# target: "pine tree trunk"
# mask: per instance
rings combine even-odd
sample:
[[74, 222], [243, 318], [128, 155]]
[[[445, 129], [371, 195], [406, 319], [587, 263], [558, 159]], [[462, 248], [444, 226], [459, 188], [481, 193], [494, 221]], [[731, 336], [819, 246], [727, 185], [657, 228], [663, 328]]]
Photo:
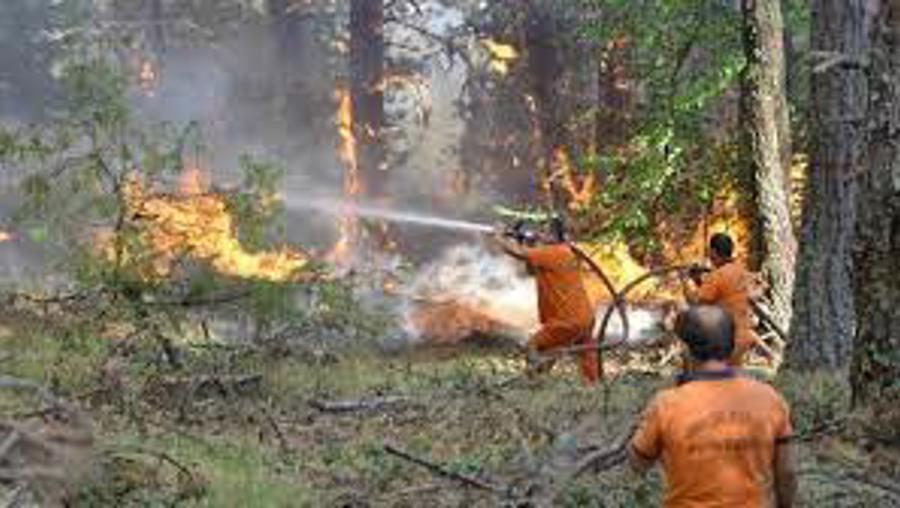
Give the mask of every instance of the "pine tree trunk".
[[756, 246], [762, 256], [760, 266], [768, 283], [773, 315], [781, 329], [787, 329], [790, 325], [796, 253], [797, 246], [791, 222], [789, 199], [790, 134], [786, 93], [783, 26], [780, 1], [741, 0], [744, 19], [744, 44], [747, 63], [743, 84], [751, 167], [754, 178], [754, 195], [756, 203]]
[[867, 0], [812, 0], [812, 55], [823, 57], [819, 64], [814, 66], [812, 78], [811, 158], [797, 266], [791, 341], [787, 359], [792, 366], [803, 368], [843, 368], [849, 364], [855, 326], [850, 267], [850, 257], [855, 225], [857, 185], [855, 177], [861, 167], [865, 134], [864, 120], [868, 98], [867, 82], [864, 69], [851, 63], [861, 61], [869, 50], [864, 24]]
[[365, 195], [376, 200], [384, 196], [386, 183], [385, 153], [381, 139], [385, 120], [383, 88], [385, 52], [384, 31], [384, 6], [381, 0], [352, 0], [350, 18], [350, 60], [351, 90], [354, 132], [356, 140], [358, 165]]
[[881, 429], [893, 429], [894, 437], [900, 437], [900, 326], [900, 147], [900, 8], [897, 1], [877, 1], [878, 7], [872, 28], [872, 56], [869, 70], [871, 95], [868, 118], [869, 138], [867, 165], [861, 179], [861, 195], [854, 252], [854, 291], [857, 325], [851, 380], [855, 402], [869, 406]]
[[552, 12], [530, 2], [527, 5], [527, 18], [524, 35], [531, 93], [537, 112], [541, 154], [538, 181], [551, 186], [543, 189], [554, 210], [564, 208], [564, 198], [560, 196], [558, 187], [549, 181], [554, 172], [555, 150], [565, 150], [566, 138], [566, 127], [559, 115], [562, 114], [558, 87], [565, 71], [561, 51], [557, 43], [560, 36], [557, 32]]
[[[382, 137], [385, 121], [384, 98], [385, 57], [384, 20], [384, 3], [380, 0], [352, 0], [350, 15], [350, 67], [353, 131], [356, 142], [356, 154], [362, 198], [381, 204], [386, 200], [388, 178], [385, 149]], [[366, 227], [376, 248], [383, 251], [394, 249], [386, 222], [377, 222]]]

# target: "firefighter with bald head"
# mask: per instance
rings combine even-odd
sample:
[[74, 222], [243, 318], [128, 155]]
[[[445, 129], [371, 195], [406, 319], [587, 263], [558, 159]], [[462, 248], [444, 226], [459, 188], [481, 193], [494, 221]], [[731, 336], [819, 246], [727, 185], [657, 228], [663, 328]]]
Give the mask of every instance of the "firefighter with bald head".
[[796, 477], [790, 441], [792, 434], [789, 409], [783, 398], [769, 385], [741, 375], [727, 363], [733, 351], [735, 326], [729, 313], [718, 306], [694, 306], [676, 316], [675, 333], [688, 347], [691, 365], [673, 387], [659, 392], [646, 408], [629, 447], [629, 457], [633, 469], [642, 474], [657, 461], [661, 463], [665, 479], [664, 506], [668, 508], [708, 506], [735, 507], [792, 506], [796, 488]]
[[509, 255], [524, 262], [536, 281], [540, 327], [530, 337], [527, 344], [529, 361], [535, 362], [541, 353], [568, 346], [586, 346], [579, 354], [580, 369], [585, 382], [594, 383], [598, 381], [600, 372], [596, 342], [592, 336], [594, 312], [583, 283], [579, 261], [568, 242], [564, 223], [560, 218], [554, 218], [550, 222], [548, 231], [525, 242], [517, 241], [501, 233], [495, 234], [492, 239]]

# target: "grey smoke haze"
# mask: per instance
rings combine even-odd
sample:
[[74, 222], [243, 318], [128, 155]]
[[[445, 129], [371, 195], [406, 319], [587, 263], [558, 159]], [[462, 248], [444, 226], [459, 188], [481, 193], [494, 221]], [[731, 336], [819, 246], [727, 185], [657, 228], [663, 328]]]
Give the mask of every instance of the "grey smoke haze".
[[[331, 215], [299, 210], [293, 205], [313, 195], [341, 195], [345, 169], [336, 156], [337, 136], [334, 90], [347, 62], [335, 61], [334, 55], [316, 35], [313, 18], [295, 25], [290, 51], [285, 51], [273, 26], [258, 20], [241, 24], [221, 40], [178, 45], [171, 40], [157, 53], [159, 80], [151, 95], [144, 94], [134, 85], [129, 93], [137, 121], [148, 125], [165, 122], [180, 126], [197, 121], [202, 134], [204, 158], [216, 183], [234, 182], [240, 178], [238, 162], [242, 154], [277, 163], [287, 171], [281, 189], [290, 213], [285, 225], [290, 240], [307, 247], [328, 248], [337, 238], [336, 222]], [[409, 153], [402, 161], [391, 161], [389, 187], [391, 206], [458, 219], [485, 219], [489, 213], [487, 203], [497, 198], [482, 191], [447, 197], [448, 175], [459, 168], [459, 145], [463, 127], [454, 103], [461, 92], [466, 73], [462, 65], [451, 66], [442, 55], [425, 64], [422, 90], [389, 89], [387, 97], [394, 108], [411, 106], [421, 97], [429, 111], [429, 121], [423, 125], [414, 114], [392, 130], [391, 139], [395, 148]], [[459, 240], [455, 233], [401, 228], [400, 233], [414, 236], [420, 260]], [[430, 29], [441, 33], [463, 22], [462, 12], [437, 2], [423, 2]], [[35, 85], [16, 112], [18, 118], [38, 118], [50, 92]], [[47, 63], [33, 55], [24, 54], [25, 66], [36, 67]], [[35, 14], [33, 32], [39, 35], [43, 20]], [[9, 218], [8, 210], [0, 210], [0, 228]], [[416, 35], [408, 31], [388, 35], [408, 38]], [[12, 185], [3, 185], [6, 192]]]

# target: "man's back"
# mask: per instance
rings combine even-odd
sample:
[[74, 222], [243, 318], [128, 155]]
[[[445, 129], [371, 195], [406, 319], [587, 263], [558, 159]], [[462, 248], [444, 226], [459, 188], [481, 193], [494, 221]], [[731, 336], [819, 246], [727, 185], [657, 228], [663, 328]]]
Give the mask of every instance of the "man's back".
[[589, 326], [593, 318], [593, 311], [583, 285], [578, 259], [567, 244], [562, 243], [526, 249], [527, 264], [534, 270], [537, 283], [540, 321], [544, 323], [558, 321], [576, 323]]
[[634, 451], [646, 459], [660, 459], [664, 468], [667, 483], [665, 507], [703, 506], [754, 507], [767, 506], [773, 480], [773, 462], [776, 441], [791, 435], [788, 407], [779, 394], [766, 384], [731, 374], [706, 373], [703, 377], [661, 392], [648, 407], [641, 426], [633, 441]]
[[[700, 303], [715, 304], [720, 306], [730, 313], [734, 321], [735, 331], [735, 355], [739, 357], [751, 346], [754, 341], [751, 319], [750, 295], [752, 283], [752, 277], [745, 267], [736, 261], [731, 261], [716, 269], [708, 275], [698, 290], [697, 297]], [[740, 358], [735, 359], [734, 364], [740, 364]]]

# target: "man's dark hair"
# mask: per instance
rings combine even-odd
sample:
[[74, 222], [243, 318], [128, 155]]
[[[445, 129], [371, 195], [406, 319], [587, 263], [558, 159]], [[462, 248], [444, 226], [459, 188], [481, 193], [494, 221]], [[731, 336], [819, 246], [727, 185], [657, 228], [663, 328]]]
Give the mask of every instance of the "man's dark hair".
[[709, 244], [710, 249], [724, 259], [731, 259], [733, 254], [734, 247], [734, 243], [730, 236], [724, 233], [716, 233], [711, 238]]
[[722, 307], [707, 305], [692, 306], [678, 315], [675, 324], [675, 332], [687, 345], [693, 358], [698, 361], [721, 360], [726, 360], [731, 356], [734, 345], [734, 323], [732, 317]]
[[565, 222], [563, 218], [559, 216], [553, 216], [549, 222], [549, 232], [554, 241], [561, 243], [567, 241], [567, 235]]

